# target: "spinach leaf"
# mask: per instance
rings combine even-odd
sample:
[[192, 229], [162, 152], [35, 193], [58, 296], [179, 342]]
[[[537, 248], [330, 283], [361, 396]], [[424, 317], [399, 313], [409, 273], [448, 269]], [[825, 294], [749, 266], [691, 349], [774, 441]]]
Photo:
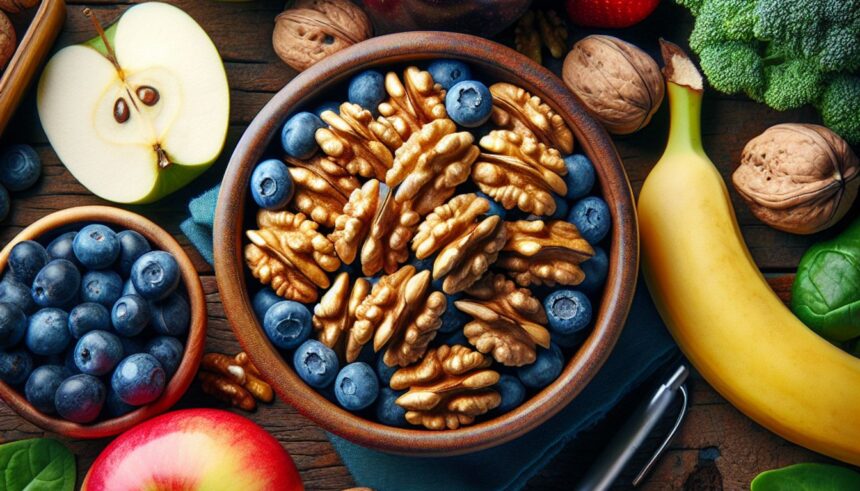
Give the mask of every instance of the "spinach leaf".
[[761, 473], [751, 482], [751, 491], [837, 491], [860, 490], [860, 473], [845, 467], [833, 465], [816, 463], [802, 463]]
[[74, 457], [68, 449], [57, 441], [52, 439], [39, 438], [19, 441], [0, 445], [0, 489], [7, 491], [74, 491], [76, 473]]

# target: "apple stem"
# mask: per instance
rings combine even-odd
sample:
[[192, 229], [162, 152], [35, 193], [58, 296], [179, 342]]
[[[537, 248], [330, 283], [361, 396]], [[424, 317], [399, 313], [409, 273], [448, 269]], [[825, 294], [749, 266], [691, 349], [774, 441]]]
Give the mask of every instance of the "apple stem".
[[155, 144], [153, 147], [156, 152], [158, 159], [158, 167], [161, 169], [165, 169], [172, 164], [171, 163], [168, 157], [166, 152], [164, 150], [159, 144]]
[[90, 19], [94, 27], [105, 46], [107, 53], [107, 57], [119, 73], [120, 79], [124, 80], [125, 78], [124, 73], [118, 62], [114, 51], [100, 23], [91, 9], [87, 7], [83, 9], [84, 15]]

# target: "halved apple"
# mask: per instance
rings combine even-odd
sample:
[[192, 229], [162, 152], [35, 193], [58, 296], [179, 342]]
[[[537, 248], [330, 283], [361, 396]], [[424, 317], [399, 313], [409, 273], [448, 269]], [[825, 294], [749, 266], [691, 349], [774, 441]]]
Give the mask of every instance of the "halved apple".
[[187, 184], [212, 164], [223, 149], [229, 120], [229, 89], [222, 61], [213, 43], [203, 29], [181, 9], [163, 3], [151, 2], [130, 7], [118, 21], [100, 36], [83, 44], [63, 48], [47, 64], [38, 85], [37, 100], [39, 117], [50, 142], [60, 159], [73, 175], [93, 193], [111, 201], [123, 203], [143, 203], [155, 201]]

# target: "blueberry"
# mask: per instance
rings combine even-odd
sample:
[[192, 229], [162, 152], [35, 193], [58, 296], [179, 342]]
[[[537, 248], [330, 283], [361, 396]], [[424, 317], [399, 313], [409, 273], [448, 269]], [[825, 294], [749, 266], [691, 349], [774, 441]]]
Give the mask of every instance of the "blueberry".
[[40, 158], [36, 152], [31, 146], [24, 144], [17, 144], [6, 147], [0, 154], [0, 181], [9, 191], [21, 191], [32, 187], [38, 179], [41, 173], [42, 168]]
[[23, 284], [30, 285], [33, 281], [40, 270], [48, 263], [49, 259], [48, 255], [44, 247], [37, 242], [31, 240], [27, 240], [18, 243], [11, 249], [8, 259], [8, 264], [12, 277]]
[[379, 378], [383, 385], [387, 386], [390, 384], [390, 380], [393, 375], [399, 368], [397, 365], [393, 366], [388, 366], [383, 360], [384, 356], [378, 356], [376, 363], [376, 368], [377, 374]]
[[67, 260], [61, 259], [54, 259], [47, 263], [37, 274], [33, 282], [31, 291], [32, 297], [36, 304], [43, 307], [57, 307], [64, 306], [77, 298], [81, 282], [81, 276], [74, 264]]
[[252, 301], [253, 309], [259, 321], [262, 323], [266, 313], [270, 307], [284, 299], [276, 294], [270, 287], [264, 287], [255, 294]]
[[441, 333], [452, 333], [458, 329], [462, 329], [465, 324], [469, 321], [470, 317], [458, 309], [453, 303], [463, 297], [462, 294], [455, 294], [453, 295], [447, 295], [447, 304], [446, 309], [441, 318], [442, 324], [438, 331]]
[[112, 265], [119, 255], [120, 245], [118, 240], [114, 231], [105, 225], [97, 224], [92, 224], [86, 226], [80, 230], [73, 240], [73, 250], [80, 263], [89, 269], [105, 269]]
[[567, 187], [567, 192], [565, 197], [568, 199], [578, 199], [587, 195], [591, 190], [595, 182], [595, 170], [593, 165], [589, 159], [584, 155], [580, 154], [573, 154], [568, 156], [564, 160], [567, 172], [564, 177]]
[[171, 253], [163, 251], [152, 251], [144, 254], [134, 262], [130, 275], [134, 288], [140, 296], [148, 300], [161, 300], [170, 295], [178, 286], [180, 279], [180, 271], [177, 261]]
[[326, 101], [317, 106], [312, 112], [317, 116], [321, 118], [322, 114], [327, 111], [331, 111], [335, 113], [339, 113], [340, 103], [336, 101]]
[[407, 422], [405, 418], [406, 410], [402, 407], [396, 404], [397, 398], [401, 396], [404, 392], [398, 392], [386, 387], [380, 388], [376, 409], [376, 415], [379, 422], [390, 426], [403, 427], [407, 427]]
[[27, 326], [27, 318], [23, 311], [15, 304], [4, 302], [0, 302], [0, 349], [4, 349], [12, 347], [18, 344], [24, 336]]
[[26, 351], [22, 349], [18, 349], [8, 352], [4, 351], [0, 351], [0, 379], [11, 385], [17, 385], [25, 382], [29, 376], [33, 368], [33, 361], [31, 355]]
[[150, 308], [148, 302], [140, 296], [132, 294], [119, 298], [113, 306], [110, 316], [111, 322], [114, 328], [120, 335], [128, 337], [136, 336], [142, 332], [148, 324], [151, 318]]
[[517, 373], [519, 378], [525, 386], [535, 389], [539, 389], [548, 385], [560, 375], [564, 365], [564, 357], [559, 347], [553, 343], [549, 349], [538, 348], [536, 361], [530, 365], [523, 366], [517, 369]]
[[606, 236], [610, 229], [611, 223], [611, 218], [609, 209], [605, 201], [598, 197], [592, 196], [578, 201], [573, 207], [568, 217], [568, 221], [576, 226], [583, 238], [591, 244], [595, 244], [599, 242]]
[[0, 282], [0, 302], [5, 302], [13, 304], [17, 306], [26, 314], [32, 312], [36, 307], [35, 303], [31, 294], [30, 288], [10, 277], [9, 277]]
[[155, 357], [147, 353], [139, 353], [128, 356], [119, 363], [111, 378], [111, 386], [123, 402], [136, 406], [145, 405], [157, 399], [163, 392], [166, 380], [166, 376], [163, 368]]
[[284, 163], [276, 159], [270, 159], [262, 162], [255, 168], [252, 174], [250, 183], [252, 196], [257, 205], [262, 208], [272, 210], [284, 208], [292, 198], [294, 193], [294, 184], [288, 168]]
[[503, 206], [488, 195], [482, 192], [478, 192], [477, 195], [485, 199], [489, 202], [489, 209], [484, 215], [491, 216], [495, 215], [500, 216], [503, 221], [506, 217], [507, 211]]
[[598, 246], [594, 246], [594, 255], [579, 265], [585, 274], [585, 278], [579, 286], [579, 288], [587, 293], [592, 294], [597, 293], [604, 283], [608, 273], [608, 258], [604, 249]]
[[379, 384], [376, 374], [368, 364], [361, 362], [356, 362], [345, 366], [338, 374], [335, 383], [335, 394], [338, 402], [344, 409], [355, 411], [363, 409], [371, 405], [377, 398], [379, 391]]
[[125, 357], [127, 357], [133, 354], [146, 352], [146, 347], [147, 339], [142, 335], [132, 337], [120, 336], [118, 337], [123, 348], [123, 353]]
[[116, 235], [120, 248], [120, 250], [117, 264], [119, 272], [125, 277], [129, 275], [134, 262], [142, 255], [153, 250], [145, 237], [136, 231], [132, 230], [123, 230]]
[[84, 334], [77, 342], [74, 353], [75, 364], [82, 373], [98, 376], [106, 375], [113, 370], [123, 357], [123, 349], [119, 337], [107, 331], [95, 330]]
[[45, 308], [38, 311], [29, 318], [28, 326], [25, 336], [25, 344], [32, 353], [45, 356], [62, 353], [71, 342], [71, 336], [68, 325], [68, 313], [56, 308]]
[[150, 307], [152, 326], [153, 330], [159, 334], [174, 336], [182, 336], [186, 334], [190, 325], [190, 308], [186, 299], [178, 293], [173, 293], [162, 301], [150, 303]]
[[281, 349], [292, 349], [305, 341], [311, 333], [311, 313], [305, 306], [298, 302], [285, 300], [275, 304], [265, 313], [263, 324], [264, 331], [272, 344]]
[[79, 304], [70, 311], [69, 316], [69, 329], [72, 336], [76, 339], [93, 330], [109, 330], [111, 327], [111, 322], [110, 313], [104, 305], [92, 302]]
[[502, 374], [495, 388], [499, 393], [501, 397], [501, 404], [495, 409], [502, 414], [516, 408], [524, 401], [525, 397], [526, 389], [522, 382], [516, 377], [506, 374]]
[[166, 336], [158, 336], [149, 341], [145, 346], [145, 351], [157, 359], [162, 366], [168, 379], [173, 376], [179, 366], [183, 356], [184, 350], [183, 344], [176, 337]]
[[387, 93], [385, 88], [384, 77], [380, 72], [373, 70], [366, 70], [354, 76], [349, 83], [348, 92], [348, 98], [349, 102], [356, 104], [368, 110], [375, 115], [378, 113], [378, 105], [387, 98]]
[[447, 93], [445, 103], [448, 115], [453, 121], [461, 126], [469, 128], [480, 126], [489, 119], [493, 105], [492, 96], [488, 88], [480, 82], [472, 80], [467, 80], [455, 84]]
[[460, 61], [444, 59], [435, 61], [428, 66], [427, 70], [432, 77], [434, 82], [439, 83], [444, 90], [449, 90], [456, 84], [471, 78], [471, 71], [468, 65]]
[[123, 281], [119, 274], [115, 271], [107, 269], [105, 270], [89, 271], [83, 275], [81, 289], [81, 299], [85, 302], [91, 302], [98, 303], [106, 307], [110, 307], [122, 296]]
[[328, 126], [317, 115], [307, 112], [299, 112], [291, 117], [285, 124], [281, 133], [281, 142], [284, 152], [291, 157], [299, 159], [309, 159], [319, 148], [315, 139], [315, 134], [318, 129]]
[[77, 266], [81, 266], [74, 252], [73, 245], [77, 232], [72, 231], [61, 234], [50, 242], [46, 249], [47, 252], [50, 259], [64, 259], [68, 260]]
[[91, 375], [83, 374], [78, 374], [65, 379], [57, 389], [55, 397], [55, 405], [57, 413], [65, 419], [78, 423], [88, 423], [93, 421], [97, 418], [103, 407], [106, 395], [105, 385], [97, 378]]
[[293, 360], [294, 368], [298, 376], [309, 385], [319, 389], [329, 386], [334, 380], [338, 373], [339, 365], [336, 353], [330, 348], [316, 340], [310, 339], [300, 345], [294, 353]]
[[134, 411], [137, 407], [126, 403], [120, 399], [117, 393], [112, 388], [108, 388], [108, 390], [104, 405], [104, 408], [108, 417], [113, 418], [119, 417]]
[[565, 219], [568, 214], [569, 210], [569, 205], [567, 201], [557, 195], [553, 194], [553, 199], [555, 203], [556, 207], [555, 212], [551, 215], [551, 219], [561, 220]]
[[121, 293], [123, 296], [133, 294], [137, 295], [137, 291], [134, 287], [134, 285], [130, 278], [124, 282], [123, 288]]
[[567, 337], [586, 328], [590, 324], [592, 316], [592, 306], [586, 295], [581, 292], [573, 290], [562, 289], [552, 292], [544, 301], [544, 306], [548, 318], [550, 330], [562, 336]]
[[58, 365], [44, 365], [34, 369], [27, 380], [24, 391], [26, 399], [37, 409], [42, 412], [50, 415], [56, 411], [55, 404], [55, 396], [58, 388], [65, 379], [72, 375], [66, 368]]
[[4, 186], [0, 185], [0, 221], [5, 220], [9, 213], [11, 206], [11, 199], [8, 192]]

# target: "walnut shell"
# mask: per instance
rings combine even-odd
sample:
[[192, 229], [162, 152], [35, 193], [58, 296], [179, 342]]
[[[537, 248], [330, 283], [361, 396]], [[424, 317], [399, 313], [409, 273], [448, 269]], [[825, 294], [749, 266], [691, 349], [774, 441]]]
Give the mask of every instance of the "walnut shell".
[[298, 0], [293, 7], [276, 16], [272, 40], [275, 53], [287, 64], [300, 72], [329, 55], [371, 37], [372, 33], [372, 25], [366, 14], [357, 6], [348, 0]]
[[796, 234], [811, 234], [832, 226], [848, 212], [857, 195], [860, 184], [860, 161], [845, 140], [829, 129], [820, 125], [791, 123], [775, 125], [747, 143], [742, 153], [740, 166], [733, 172], [732, 180], [736, 189], [758, 219], [777, 229]]
[[562, 72], [565, 83], [595, 118], [601, 122], [611, 134], [630, 134], [646, 126], [664, 98], [664, 81], [656, 61], [645, 52], [633, 45], [615, 37], [603, 35], [591, 35], [576, 43], [564, 61]]
[[14, 54], [17, 40], [14, 27], [6, 13], [0, 12], [0, 70], [4, 69]]

